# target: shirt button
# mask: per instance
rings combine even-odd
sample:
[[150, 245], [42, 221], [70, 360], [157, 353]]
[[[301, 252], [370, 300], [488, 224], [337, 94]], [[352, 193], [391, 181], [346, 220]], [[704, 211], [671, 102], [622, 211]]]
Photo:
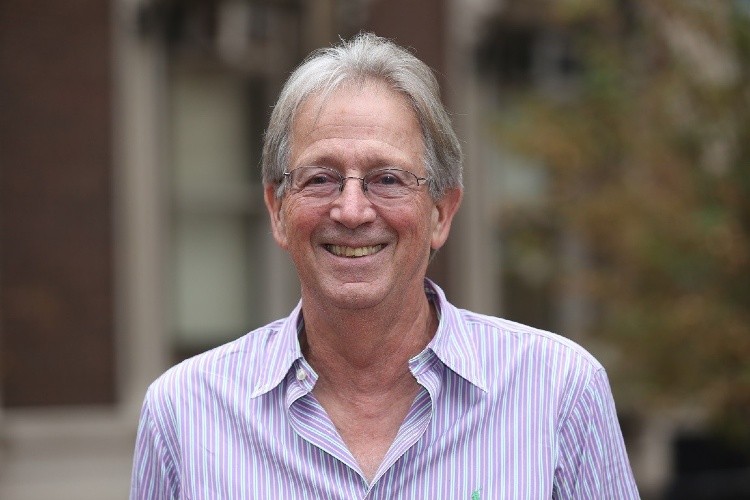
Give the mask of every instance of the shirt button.
[[306, 372], [301, 368], [297, 370], [296, 375], [297, 380], [300, 381], [304, 380], [307, 376]]

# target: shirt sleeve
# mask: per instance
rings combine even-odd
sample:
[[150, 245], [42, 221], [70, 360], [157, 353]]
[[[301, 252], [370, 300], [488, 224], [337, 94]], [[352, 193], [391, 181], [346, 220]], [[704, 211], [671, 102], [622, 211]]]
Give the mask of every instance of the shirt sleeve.
[[604, 369], [598, 369], [583, 390], [568, 416], [564, 420], [561, 428], [559, 454], [553, 490], [553, 498], [558, 500], [589, 499], [636, 500], [640, 498], [629, 462], [617, 416], [608, 380]]
[[152, 409], [154, 393], [150, 389], [146, 396], [142, 409], [137, 433], [132, 474], [131, 479], [130, 500], [157, 500], [178, 499], [180, 494], [178, 473], [174, 453], [169, 449], [167, 437], [163, 431], [164, 421], [159, 419]]

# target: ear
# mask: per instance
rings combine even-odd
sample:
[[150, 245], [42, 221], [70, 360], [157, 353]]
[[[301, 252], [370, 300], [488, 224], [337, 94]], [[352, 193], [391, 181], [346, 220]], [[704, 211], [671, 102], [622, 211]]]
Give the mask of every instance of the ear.
[[269, 213], [272, 231], [274, 238], [279, 246], [286, 250], [287, 247], [287, 238], [285, 226], [283, 219], [282, 208], [282, 198], [276, 196], [278, 186], [267, 183], [264, 187], [264, 199], [266, 207]]
[[462, 188], [455, 188], [447, 191], [440, 200], [436, 201], [433, 208], [432, 219], [432, 231], [431, 248], [434, 250], [441, 248], [447, 239], [450, 229], [451, 223], [461, 203], [463, 192]]

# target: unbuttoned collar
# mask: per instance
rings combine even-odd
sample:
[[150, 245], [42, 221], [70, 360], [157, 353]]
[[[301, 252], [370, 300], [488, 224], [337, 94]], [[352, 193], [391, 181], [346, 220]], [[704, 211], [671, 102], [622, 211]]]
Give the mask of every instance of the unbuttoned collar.
[[425, 279], [425, 291], [432, 301], [437, 311], [439, 322], [437, 330], [426, 350], [432, 351], [446, 366], [472, 384], [484, 391], [488, 391], [486, 377], [477, 350], [477, 345], [473, 340], [459, 309], [448, 302], [442, 289], [430, 280]]
[[266, 335], [263, 346], [261, 341], [256, 344], [258, 351], [255, 362], [265, 365], [265, 369], [257, 370], [258, 376], [256, 386], [249, 397], [258, 397], [272, 390], [280, 384], [295, 363], [303, 358], [299, 341], [299, 333], [303, 326], [302, 307], [301, 300], [289, 316], [283, 320], [278, 330], [268, 330], [255, 332], [251, 335]]
[[[425, 291], [436, 308], [439, 320], [437, 331], [425, 350], [414, 358], [415, 359], [434, 353], [442, 363], [472, 384], [486, 392], [487, 388], [486, 378], [481, 367], [476, 345], [471, 338], [459, 310], [448, 302], [442, 289], [430, 280], [425, 279]], [[299, 341], [299, 335], [303, 327], [302, 307], [301, 300], [289, 316], [282, 321], [279, 329], [275, 331], [260, 331], [253, 334], [266, 334], [264, 353], [259, 351], [257, 362], [266, 363], [267, 369], [256, 372], [259, 376], [251, 397], [258, 397], [278, 386], [295, 366], [299, 368], [303, 358]]]

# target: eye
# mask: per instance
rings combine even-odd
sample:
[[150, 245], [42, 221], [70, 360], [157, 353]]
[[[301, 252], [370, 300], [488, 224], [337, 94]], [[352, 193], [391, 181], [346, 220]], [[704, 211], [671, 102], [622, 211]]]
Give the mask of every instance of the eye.
[[394, 170], [386, 171], [375, 172], [370, 175], [368, 180], [368, 184], [382, 186], [382, 187], [393, 186], [393, 187], [406, 185], [405, 184], [404, 176], [397, 171]]
[[297, 174], [298, 176], [297, 183], [300, 188], [316, 188], [333, 186], [337, 186], [340, 182], [339, 178], [335, 172], [320, 168], [300, 168]]
[[326, 184], [330, 182], [335, 182], [333, 178], [330, 174], [326, 173], [318, 173], [311, 177], [307, 182], [308, 185], [317, 185]]

